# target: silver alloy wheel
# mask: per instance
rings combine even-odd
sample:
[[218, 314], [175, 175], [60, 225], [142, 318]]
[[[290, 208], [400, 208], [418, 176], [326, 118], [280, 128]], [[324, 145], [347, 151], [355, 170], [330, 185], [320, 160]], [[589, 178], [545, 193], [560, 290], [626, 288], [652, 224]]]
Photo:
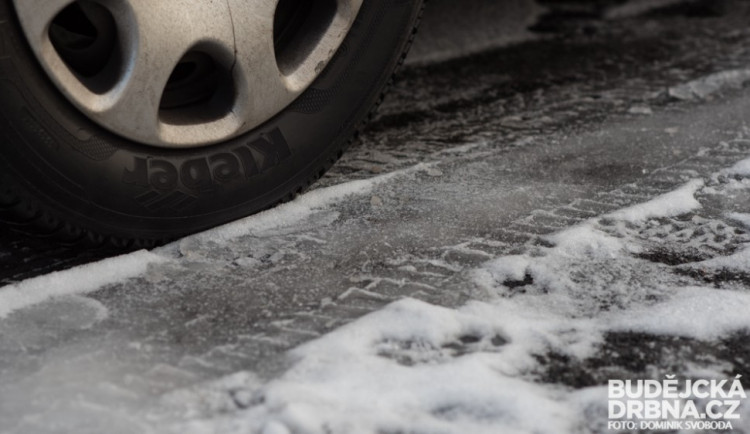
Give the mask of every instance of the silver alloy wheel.
[[69, 100], [90, 118], [107, 129], [136, 142], [169, 148], [188, 148], [221, 142], [253, 129], [285, 108], [315, 80], [340, 46], [359, 13], [362, 0], [13, 0], [23, 30], [36, 56], [51, 79]]

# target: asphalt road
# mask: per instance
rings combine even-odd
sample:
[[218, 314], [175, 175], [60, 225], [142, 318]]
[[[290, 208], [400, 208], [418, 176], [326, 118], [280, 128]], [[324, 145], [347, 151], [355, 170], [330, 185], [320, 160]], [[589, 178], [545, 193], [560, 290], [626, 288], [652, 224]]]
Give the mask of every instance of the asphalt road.
[[[72, 295], [22, 307], [0, 320], [0, 432], [136, 432], [182, 430], [184, 421], [237, 414], [252, 406], [236, 396], [237, 387], [196, 392], [201, 396], [232, 394], [220, 404], [190, 407], [173, 394], [240, 372], [253, 373], [248, 389], [280, 377], [293, 364], [286, 352], [405, 297], [454, 310], [501, 287], [507, 296], [555, 290], [540, 283], [545, 271], [529, 265], [528, 274], [502, 280], [488, 291], [475, 277], [487, 262], [512, 255], [530, 258], [553, 256], [549, 236], [674, 191], [694, 179], [706, 186], [694, 193], [701, 207], [643, 222], [625, 224], [619, 237], [637, 244], [636, 263], [626, 262], [604, 281], [597, 272], [608, 263], [595, 256], [575, 257], [566, 264], [582, 274], [572, 280], [593, 292], [626, 280], [633, 293], [665, 279], [680, 286], [703, 284], [734, 291], [750, 290], [747, 272], [690, 268], [692, 263], [731, 256], [748, 243], [747, 228], [727, 216], [747, 213], [750, 202], [742, 176], [726, 170], [750, 155], [750, 29], [750, 5], [743, 1], [693, 2], [642, 13], [618, 12], [618, 19], [608, 19], [608, 8], [554, 9], [546, 14], [525, 2], [516, 2], [514, 22], [535, 22], [535, 31], [520, 30], [510, 37], [486, 23], [483, 46], [474, 53], [463, 44], [477, 35], [456, 36], [451, 44], [419, 45], [372, 125], [323, 180], [294, 203], [219, 230], [181, 240], [152, 253], [157, 259], [132, 278], [80, 291], [66, 274], [43, 284], [69, 287]], [[580, 359], [555, 352], [535, 353], [534, 382], [575, 391], [605, 383], [612, 370], [635, 377], [684, 370], [698, 365], [731, 375], [746, 372], [748, 347], [741, 332], [711, 340], [650, 333], [606, 331], [596, 353]], [[4, 229], [0, 233], [0, 282], [7, 284], [111, 255], [107, 252], [64, 248], [20, 237]], [[456, 11], [445, 5], [426, 24], [426, 35]], [[625, 309], [634, 301], [617, 293], [604, 310]], [[586, 425], [579, 432], [601, 432], [599, 425]], [[513, 39], [526, 42], [489, 49]], [[101, 272], [95, 266], [82, 274]]]

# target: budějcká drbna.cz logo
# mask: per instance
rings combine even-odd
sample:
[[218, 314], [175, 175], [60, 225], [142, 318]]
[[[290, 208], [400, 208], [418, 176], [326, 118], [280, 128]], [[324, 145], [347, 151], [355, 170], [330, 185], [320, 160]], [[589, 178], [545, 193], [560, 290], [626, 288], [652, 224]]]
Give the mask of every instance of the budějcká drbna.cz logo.
[[740, 419], [739, 408], [747, 395], [740, 381], [741, 375], [728, 379], [678, 379], [673, 375], [668, 375], [662, 380], [608, 380], [608, 430], [733, 430], [732, 422], [736, 423]]

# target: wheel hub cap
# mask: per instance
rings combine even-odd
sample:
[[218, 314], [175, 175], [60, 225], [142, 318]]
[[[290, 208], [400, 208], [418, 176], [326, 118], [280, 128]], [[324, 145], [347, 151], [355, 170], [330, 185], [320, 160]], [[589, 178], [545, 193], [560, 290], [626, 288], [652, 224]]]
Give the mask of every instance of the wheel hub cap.
[[54, 83], [75, 106], [101, 126], [136, 142], [170, 148], [187, 148], [221, 142], [253, 129], [284, 109], [314, 81], [342, 43], [358, 14], [363, 0], [217, 0], [209, 1], [175, 0], [13, 0], [22, 28], [36, 56]]

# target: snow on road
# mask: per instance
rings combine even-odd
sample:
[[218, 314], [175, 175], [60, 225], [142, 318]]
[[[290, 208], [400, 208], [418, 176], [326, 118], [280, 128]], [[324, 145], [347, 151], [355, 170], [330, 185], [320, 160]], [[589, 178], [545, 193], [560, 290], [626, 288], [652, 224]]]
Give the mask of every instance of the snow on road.
[[[728, 377], [749, 372], [748, 331], [750, 159], [747, 127], [750, 111], [745, 71], [748, 63], [746, 19], [739, 14], [732, 30], [722, 22], [679, 20], [685, 28], [650, 21], [631, 36], [629, 25], [608, 27], [603, 39], [554, 42], [443, 65], [409, 69], [369, 132], [313, 191], [286, 205], [148, 253], [142, 252], [0, 289], [0, 431], [22, 434], [60, 432], [184, 433], [443, 433], [602, 432], [606, 416], [606, 385], [609, 378]], [[747, 406], [735, 427], [747, 432]]]
[[[170, 426], [176, 432], [211, 433], [441, 433], [547, 433], [600, 431], [606, 423], [606, 387], [599, 384], [577, 389], [540, 381], [545, 368], [541, 357], [555, 353], [580, 362], [595, 357], [609, 333], [624, 332], [677, 337], [710, 342], [750, 329], [750, 293], [740, 282], [747, 274], [718, 285], [690, 278], [690, 270], [700, 270], [701, 277], [734, 269], [743, 274], [750, 270], [749, 226], [742, 215], [710, 220], [700, 216], [703, 200], [722, 198], [730, 201], [750, 194], [750, 179], [745, 178], [748, 159], [705, 180], [694, 180], [653, 200], [604, 214], [547, 237], [540, 244], [529, 246], [524, 254], [494, 258], [467, 273], [475, 283], [477, 299], [455, 310], [411, 299], [400, 300], [290, 352], [294, 365], [276, 380], [247, 386], [245, 376], [222, 382], [225, 393], [216, 394], [216, 384], [173, 393], [165, 399], [172, 406], [191, 409], [195, 419]], [[712, 259], [682, 260], [677, 270], [648, 256], [654, 249], [653, 238], [643, 234], [666, 231], [657, 244], [662, 251], [691, 251]], [[732, 374], [710, 363], [662, 373], [690, 377], [699, 373], [725, 379]], [[209, 398], [222, 400], [232, 396], [242, 409], [218, 416], [204, 410], [221, 406]], [[734, 429], [750, 429], [750, 406], [745, 405]], [[723, 234], [718, 246], [703, 237], [708, 227]], [[689, 222], [687, 229], [676, 230], [677, 222]]]
[[[606, 380], [613, 377], [659, 378], [668, 375], [728, 378], [737, 367], [716, 356], [728, 338], [741, 340], [750, 326], [748, 285], [750, 226], [743, 206], [750, 198], [750, 158], [693, 179], [648, 201], [610, 210], [516, 246], [488, 239], [462, 238], [448, 250], [472, 259], [453, 262], [445, 254], [429, 259], [401, 253], [394, 235], [386, 244], [384, 278], [366, 267], [335, 300], [315, 298], [323, 306], [342, 304], [352, 293], [379, 300], [400, 299], [384, 308], [320, 336], [317, 329], [304, 330], [289, 321], [273, 321], [280, 329], [317, 338], [290, 351], [278, 372], [268, 375], [221, 365], [236, 357], [241, 363], [263, 338], [273, 345], [289, 345], [263, 333], [249, 336], [248, 325], [214, 326], [213, 303], [223, 312], [236, 303], [266, 302], [243, 286], [251, 278], [271, 285], [272, 294], [280, 291], [273, 278], [294, 289], [305, 284], [285, 281], [317, 255], [343, 256], [332, 245], [344, 227], [349, 237], [359, 232], [347, 227], [349, 209], [382, 209], [398, 189], [422, 179], [432, 183], [446, 176], [443, 168], [429, 163], [385, 175], [313, 191], [284, 206], [178, 242], [152, 253], [141, 252], [0, 289], [9, 340], [2, 345], [37, 345], [47, 332], [24, 328], [65, 312], [52, 328], [89, 331], [91, 338], [54, 338], [37, 374], [5, 377], [0, 412], [26, 413], [12, 432], [48, 432], [52, 422], [66, 431], [77, 430], [84, 419], [92, 432], [108, 425], [126, 432], [303, 434], [396, 433], [520, 433], [601, 432], [606, 421]], [[672, 337], [698, 353], [707, 346], [706, 354], [667, 363], [656, 357], [647, 370], [633, 369], [615, 353], [629, 347], [611, 345], [612, 337], [637, 333], [668, 347]], [[459, 307], [403, 297], [409, 285], [435, 292], [430, 279], [441, 279], [444, 293], [455, 288], [472, 299]], [[469, 153], [468, 162], [452, 159], [450, 164], [471, 164], [473, 178], [462, 178], [467, 185], [499, 170], [495, 165], [482, 172], [488, 144], [453, 151]], [[729, 141], [697, 154], [747, 155], [745, 131]], [[237, 333], [253, 342], [251, 346], [221, 345], [208, 333]], [[191, 349], [177, 359], [170, 353], [194, 338], [207, 353], [195, 355]], [[430, 213], [453, 212], [456, 205], [435, 208], [428, 196], [421, 198]], [[467, 193], [451, 181], [439, 181], [456, 196]], [[735, 427], [745, 429], [750, 412], [746, 405]], [[128, 314], [128, 304], [146, 304], [145, 313]], [[96, 299], [70, 296], [90, 293], [100, 285], [106, 285]], [[379, 284], [395, 285], [397, 296], [389, 295]], [[158, 396], [157, 402], [142, 398], [143, 388]], [[498, 216], [482, 216], [486, 231]], [[94, 325], [112, 321], [98, 336]], [[145, 337], [132, 331], [143, 323]], [[250, 316], [240, 305], [237, 318]], [[313, 308], [311, 315], [331, 320]], [[113, 285], [135, 275], [137, 280]]]
[[[513, 255], [484, 256], [475, 267], [451, 269], [462, 277], [472, 300], [454, 309], [409, 298], [401, 299], [288, 352], [289, 368], [269, 379], [244, 370], [219, 379], [169, 391], [141, 416], [123, 413], [120, 417], [143, 432], [299, 434], [400, 433], [530, 433], [601, 432], [606, 423], [606, 378], [623, 375], [616, 363], [582, 384], [568, 381], [553, 361], [564, 360], [562, 370], [599, 358], [612, 334], [640, 333], [661, 339], [672, 337], [710, 345], [750, 329], [748, 282], [750, 278], [750, 218], [742, 212], [716, 213], [715, 202], [743, 204], [750, 198], [750, 158], [700, 179], [694, 179], [651, 200], [606, 212], [560, 231], [534, 239]], [[408, 170], [316, 191], [279, 208], [181, 241], [154, 253], [138, 253], [0, 289], [5, 316], [52, 296], [54, 302], [86, 304], [92, 313], [75, 326], [83, 329], [107, 317], [107, 308], [91, 299], [69, 295], [90, 293], [96, 286], [145, 273], [149, 263], [158, 268], [176, 261], [199, 261], [206, 248], [251, 235], [256, 237], [304, 228], [310, 217], [324, 215], [344, 200], [373, 193], [375, 189], [436, 170], [427, 163]], [[728, 378], [734, 374], [733, 368], [709, 356], [630, 375]], [[746, 404], [733, 427], [747, 431], [750, 409]], [[50, 376], [86, 377], [70, 366]], [[75, 413], [65, 416], [53, 412], [59, 420], [74, 425]], [[450, 263], [432, 260], [434, 266], [451, 268]], [[168, 369], [157, 375], [186, 375]], [[20, 288], [32, 296], [17, 299]], [[65, 284], [48, 285], [53, 277]], [[36, 426], [28, 420], [21, 427]]]

